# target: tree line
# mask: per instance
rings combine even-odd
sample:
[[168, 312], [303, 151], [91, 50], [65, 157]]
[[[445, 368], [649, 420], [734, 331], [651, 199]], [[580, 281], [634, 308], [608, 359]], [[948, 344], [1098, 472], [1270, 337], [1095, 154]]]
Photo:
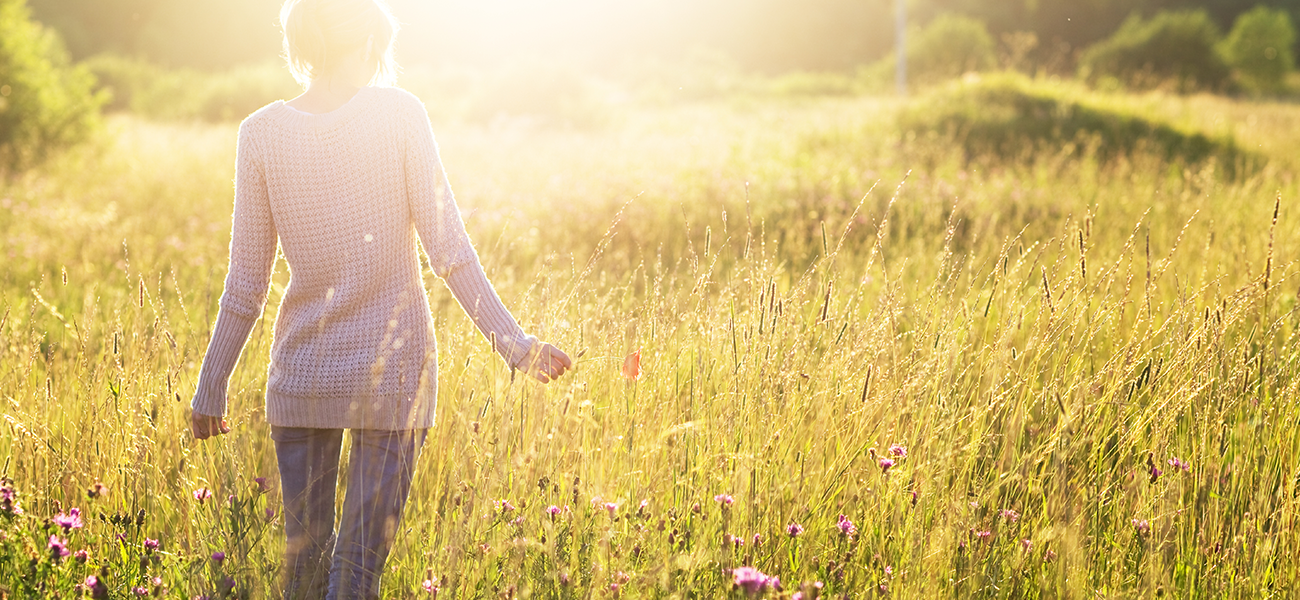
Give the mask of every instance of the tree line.
[[[702, 48], [718, 51], [743, 68], [766, 71], [845, 69], [879, 60], [894, 44], [894, 0], [567, 0], [547, 3], [507, 2], [500, 0], [388, 0], [408, 30], [399, 47], [406, 61], [481, 63], [523, 55], [552, 55], [601, 67], [649, 56], [672, 60]], [[35, 18], [59, 32], [76, 60], [109, 51], [166, 66], [217, 69], [273, 58], [279, 51], [277, 20], [278, 0], [224, 0], [220, 2], [161, 0], [28, 0]], [[913, 24], [921, 25], [946, 12], [982, 20], [998, 39], [1020, 32], [1033, 33], [1038, 43], [1026, 50], [1030, 59], [1070, 70], [1079, 50], [1112, 34], [1131, 14], [1150, 16], [1161, 10], [1203, 9], [1226, 31], [1240, 14], [1259, 4], [1288, 11], [1295, 18], [1300, 17], [1299, 0], [907, 0]]]

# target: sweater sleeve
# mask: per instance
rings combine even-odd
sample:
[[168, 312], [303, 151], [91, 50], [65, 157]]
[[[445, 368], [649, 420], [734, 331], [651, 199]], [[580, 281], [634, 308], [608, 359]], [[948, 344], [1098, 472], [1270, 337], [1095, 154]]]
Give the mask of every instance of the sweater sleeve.
[[416, 100], [403, 113], [402, 129], [405, 136], [405, 168], [409, 206], [416, 229], [434, 272], [444, 280], [460, 305], [485, 337], [494, 344], [494, 348], [512, 368], [524, 368], [537, 342], [536, 337], [525, 334], [498, 296], [487, 277], [466, 231], [443, 168], [427, 114]]
[[213, 416], [223, 416], [226, 411], [227, 388], [230, 376], [255, 323], [261, 314], [266, 301], [277, 248], [278, 237], [271, 210], [264, 170], [246, 123], [240, 129], [237, 146], [235, 192], [228, 270], [218, 315], [201, 369], [192, 407], [196, 413]]

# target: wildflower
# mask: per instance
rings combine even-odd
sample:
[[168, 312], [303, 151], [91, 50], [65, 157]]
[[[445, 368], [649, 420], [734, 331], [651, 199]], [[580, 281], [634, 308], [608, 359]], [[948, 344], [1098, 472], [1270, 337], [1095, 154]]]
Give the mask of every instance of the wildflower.
[[555, 505], [551, 505], [546, 508], [546, 512], [553, 518], [557, 516], [561, 513], [561, 509]]
[[804, 527], [797, 523], [791, 523], [786, 527], [786, 532], [791, 538], [795, 538], [801, 535], [805, 531]]
[[104, 598], [108, 598], [108, 589], [103, 580], [95, 575], [88, 575], [84, 582], [84, 587], [91, 591], [91, 597], [97, 599]]
[[433, 597], [436, 598], [440, 588], [437, 583], [435, 583], [431, 578], [423, 581], [422, 585], [422, 589]]
[[219, 564], [225, 560], [226, 556], [225, 552], [218, 551], [211, 554], [211, 560]]
[[1003, 509], [999, 511], [999, 516], [1007, 520], [1008, 522], [1013, 523], [1017, 522], [1020, 517], [1020, 514], [1014, 510], [1010, 509]]
[[759, 534], [754, 534], [753, 539], [753, 543], [756, 547], [761, 541], [761, 535]]
[[641, 351], [638, 349], [626, 357], [623, 363], [622, 372], [623, 377], [631, 381], [638, 381], [642, 374], [641, 363]]
[[638, 506], [638, 510], [637, 514], [640, 516], [645, 517], [649, 506], [649, 499], [643, 499]]
[[0, 515], [11, 517], [25, 514], [19, 503], [17, 491], [12, 480], [7, 477], [0, 477]]
[[1020, 543], [1023, 550], [1027, 552], [1031, 552], [1033, 544], [1031, 539], [1026, 538], [1022, 539]]
[[696, 514], [700, 514], [702, 510], [701, 505], [697, 502], [692, 505], [691, 511]]
[[60, 538], [55, 534], [51, 534], [48, 541], [48, 546], [52, 559], [56, 562], [72, 554], [67, 548], [67, 544], [66, 540]]
[[911, 497], [911, 504], [914, 508], [917, 503], [919, 495], [917, 491], [913, 490], [910, 495]]
[[769, 588], [773, 590], [781, 585], [780, 579], [773, 577], [767, 577], [766, 573], [751, 566], [739, 566], [732, 570], [732, 578], [738, 588], [745, 591], [745, 595], [756, 596]]
[[715, 501], [720, 503], [724, 507], [730, 507], [734, 503], [734, 499], [731, 495], [725, 494], [719, 494], [714, 497]]
[[726, 538], [738, 549], [744, 545], [744, 539], [738, 536], [727, 534]]
[[770, 577], [753, 567], [744, 566], [736, 568], [732, 572], [735, 587], [739, 588], [748, 595], [755, 596], [770, 588], [778, 589], [780, 584], [778, 577]]
[[266, 520], [270, 521], [274, 519], [276, 515], [276, 510], [272, 507], [266, 507], [264, 510]]
[[610, 587], [611, 592], [615, 593], [616, 594], [619, 592], [620, 588], [620, 584], [615, 582], [616, 583], [611, 583], [609, 587]]
[[132, 593], [137, 596], [144, 597], [149, 595], [149, 591], [145, 587], [141, 586], [136, 586], [132, 588]]
[[1172, 457], [1167, 461], [1171, 468], [1185, 472], [1189, 472], [1190, 468], [1189, 463], [1180, 459], [1176, 457]]
[[618, 506], [615, 502], [606, 502], [602, 507], [608, 512], [610, 517], [613, 518], [615, 517]]
[[84, 549], [76, 551], [73, 555], [74, 560], [79, 564], [83, 564], [88, 561], [89, 557], [88, 551]]
[[97, 481], [94, 483], [90, 484], [90, 487], [86, 488], [86, 498], [93, 500], [97, 498], [102, 498], [108, 495], [108, 487], [101, 482]]
[[1057, 555], [1053, 550], [1047, 549], [1049, 550], [1045, 550], [1043, 558], [1044, 562], [1051, 563], [1056, 561]]
[[71, 508], [66, 513], [60, 512], [53, 518], [53, 522], [57, 525], [63, 528], [65, 532], [75, 529], [82, 528], [84, 523], [81, 518], [81, 511], [77, 508]]
[[881, 458], [878, 460], [878, 464], [883, 474], [887, 474], [890, 469], [895, 466], [896, 462], [892, 459], [888, 458]]
[[992, 532], [989, 530], [974, 531], [974, 535], [982, 541], [986, 541], [990, 540], [992, 536]]
[[856, 535], [857, 531], [856, 527], [851, 520], [850, 520], [842, 513], [838, 518], [837, 525], [842, 534], [847, 537], [851, 537]]
[[1143, 537], [1147, 536], [1150, 532], [1150, 524], [1148, 520], [1139, 520], [1135, 518], [1131, 520], [1131, 524], [1135, 527], [1136, 532]]
[[509, 502], [509, 501], [505, 499], [501, 499], [497, 504], [497, 508], [502, 512], [514, 511], [517, 508]]
[[890, 455], [896, 458], [901, 459], [906, 458], [908, 455], [906, 447], [900, 444], [896, 443], [890, 446], [889, 451]]
[[212, 491], [206, 487], [197, 488], [193, 493], [193, 496], [201, 505], [207, 500], [213, 497]]
[[150, 553], [159, 549], [160, 545], [159, 541], [155, 539], [147, 538], [144, 541], [143, 546], [146, 552]]
[[257, 477], [253, 480], [256, 487], [260, 493], [267, 493], [271, 491], [271, 485], [267, 482], [267, 478], [263, 477]]
[[618, 571], [615, 576], [615, 581], [621, 584], [625, 584], [629, 582], [631, 578], [626, 572]]

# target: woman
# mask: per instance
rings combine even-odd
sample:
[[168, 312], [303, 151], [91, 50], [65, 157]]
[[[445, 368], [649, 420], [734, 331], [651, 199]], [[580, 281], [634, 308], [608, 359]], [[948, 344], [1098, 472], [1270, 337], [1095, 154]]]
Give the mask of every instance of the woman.
[[[278, 243], [292, 274], [276, 319], [266, 394], [266, 414], [275, 444], [285, 505], [285, 598], [378, 597], [379, 580], [409, 491], [414, 464], [433, 419], [436, 394], [436, 350], [431, 316], [421, 277], [419, 246], [467, 313], [509, 365], [548, 383], [573, 367], [567, 354], [522, 332], [486, 278], [454, 202], [423, 105], [410, 93], [385, 85], [393, 79], [392, 41], [397, 28], [390, 12], [378, 0], [288, 0], [280, 12], [289, 69], [307, 89], [300, 97], [270, 104], [248, 117], [239, 129], [230, 264], [220, 308], [192, 404], [192, 430], [198, 440], [225, 433], [226, 389], [231, 371], [264, 306]], [[343, 429], [350, 430], [352, 449], [341, 520], [335, 533], [334, 506]]]

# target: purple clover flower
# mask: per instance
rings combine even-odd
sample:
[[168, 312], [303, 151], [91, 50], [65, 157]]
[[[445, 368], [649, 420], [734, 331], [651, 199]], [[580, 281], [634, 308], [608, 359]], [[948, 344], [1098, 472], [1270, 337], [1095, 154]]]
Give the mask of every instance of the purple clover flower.
[[52, 559], [57, 562], [62, 559], [67, 557], [72, 553], [68, 550], [66, 540], [60, 538], [55, 534], [51, 534], [49, 538], [47, 546], [50, 552]]
[[158, 540], [149, 538], [145, 538], [143, 545], [144, 550], [148, 553], [158, 550], [160, 548], [160, 544]]
[[202, 487], [193, 491], [193, 496], [201, 505], [207, 500], [213, 497], [212, 491], [206, 487]]
[[1174, 457], [1167, 460], [1170, 467], [1176, 470], [1180, 470], [1184, 472], [1190, 472], [1190, 464], [1176, 457]]
[[725, 494], [719, 494], [714, 497], [715, 501], [720, 503], [724, 507], [730, 507], [734, 503], [734, 499], [731, 495]]
[[226, 556], [225, 552], [218, 551], [211, 554], [211, 560], [219, 564], [225, 560]]
[[12, 480], [7, 477], [0, 477], [0, 515], [11, 516], [19, 516], [25, 514], [19, 503], [17, 491]]
[[895, 460], [888, 458], [881, 458], [877, 461], [880, 468], [881, 468], [882, 474], [887, 474], [891, 468], [895, 466], [896, 464]]
[[796, 538], [803, 534], [805, 530], [804, 527], [797, 523], [790, 523], [786, 529], [786, 533], [792, 538]]
[[780, 585], [779, 579], [775, 577], [770, 577], [753, 567], [743, 566], [732, 570], [734, 586], [740, 588], [746, 595], [756, 596], [769, 589], [778, 589]]
[[561, 509], [555, 505], [551, 505], [546, 508], [546, 512], [553, 518], [557, 516], [561, 513]]
[[1150, 524], [1148, 520], [1139, 520], [1135, 518], [1131, 520], [1131, 522], [1139, 536], [1145, 537], [1150, 534]]
[[999, 516], [1005, 519], [1011, 523], [1016, 523], [1019, 519], [1021, 515], [1017, 511], [1010, 509], [1003, 509], [999, 511]]
[[841, 532], [841, 534], [847, 537], [852, 537], [857, 534], [857, 529], [853, 522], [847, 518], [844, 514], [838, 516], [837, 526]]
[[81, 511], [77, 508], [71, 508], [66, 513], [60, 512], [52, 519], [55, 524], [63, 528], [66, 533], [74, 529], [82, 528], [84, 524], [81, 518]]
[[908, 455], [907, 448], [900, 444], [896, 443], [889, 446], [889, 452], [891, 456], [900, 459], [906, 458]]
[[263, 493], [267, 493], [271, 491], [271, 487], [268, 482], [266, 477], [256, 477], [253, 481], [259, 492]]

